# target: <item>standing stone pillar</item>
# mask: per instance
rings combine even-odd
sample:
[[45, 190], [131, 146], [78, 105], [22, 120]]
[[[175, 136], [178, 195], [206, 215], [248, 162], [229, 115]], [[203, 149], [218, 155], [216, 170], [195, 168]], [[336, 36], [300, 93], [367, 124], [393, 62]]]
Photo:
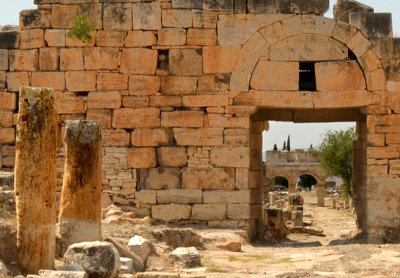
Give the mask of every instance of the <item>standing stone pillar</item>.
[[325, 189], [324, 184], [318, 184], [317, 187], [317, 203], [318, 207], [323, 207], [325, 206], [324, 202], [325, 194]]
[[41, 269], [53, 269], [55, 256], [56, 224], [56, 169], [58, 122], [56, 103], [53, 89], [43, 88], [22, 87], [20, 91], [19, 110], [17, 124], [15, 179], [15, 188], [17, 215], [17, 244], [20, 270], [24, 273], [36, 273]]
[[102, 154], [101, 135], [101, 130], [99, 122], [91, 121], [83, 121], [71, 120], [66, 123], [65, 139], [66, 157], [64, 172], [59, 218], [59, 229], [58, 234], [61, 247], [64, 251], [70, 244], [86, 241], [96, 241], [101, 240], [101, 196], [102, 188], [101, 165]]

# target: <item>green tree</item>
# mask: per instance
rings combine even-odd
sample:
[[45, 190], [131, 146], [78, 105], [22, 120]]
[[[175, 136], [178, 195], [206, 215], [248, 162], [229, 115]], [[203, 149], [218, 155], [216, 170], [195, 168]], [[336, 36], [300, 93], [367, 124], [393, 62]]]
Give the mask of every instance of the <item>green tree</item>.
[[351, 196], [352, 191], [351, 178], [352, 180], [353, 158], [353, 143], [356, 139], [355, 128], [350, 128], [346, 130], [336, 131], [328, 131], [324, 136], [320, 147], [321, 151], [320, 158], [321, 166], [328, 175], [333, 176], [340, 176], [344, 183], [343, 185], [345, 196], [347, 197]]
[[317, 184], [317, 183], [316, 179], [312, 176], [307, 174], [300, 176], [300, 181], [297, 183], [303, 187], [311, 188], [312, 186]]
[[289, 183], [287, 179], [285, 177], [279, 176], [277, 177], [275, 177], [275, 185], [280, 185], [288, 188], [289, 187]]
[[286, 150], [287, 149], [286, 142], [287, 141], [284, 141], [282, 150]]
[[276, 144], [274, 144], [273, 151], [278, 151], [278, 148]]
[[291, 150], [290, 143], [290, 135], [288, 135], [287, 146], [287, 150], [290, 151]]

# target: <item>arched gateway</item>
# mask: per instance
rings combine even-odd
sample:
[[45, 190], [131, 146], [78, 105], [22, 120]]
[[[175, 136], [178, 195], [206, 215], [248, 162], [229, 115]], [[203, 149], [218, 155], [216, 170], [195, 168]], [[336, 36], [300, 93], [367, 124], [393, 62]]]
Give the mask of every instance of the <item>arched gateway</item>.
[[[396, 54], [396, 41], [391, 38], [391, 25], [377, 26], [390, 16], [370, 13], [351, 13], [349, 23], [323, 17], [329, 6], [329, 0], [256, 1], [252, 0], [196, 1], [192, 0], [146, 1], [80, 0], [76, 1], [35, 0], [39, 9], [21, 12], [20, 31], [0, 31], [0, 89], [4, 90], [0, 95], [0, 168], [14, 168], [15, 122], [12, 118], [17, 111], [17, 95], [20, 85], [55, 87], [59, 113], [64, 124], [67, 119], [94, 119], [102, 122], [103, 136], [103, 190], [116, 204], [133, 207], [137, 215], [149, 215], [155, 220], [204, 222], [211, 226], [239, 226], [247, 228], [251, 237], [255, 236], [262, 221], [261, 192], [262, 169], [261, 152], [261, 132], [268, 129], [268, 120], [308, 122], [357, 121], [358, 139], [354, 146], [354, 202], [360, 227], [373, 240], [400, 240], [400, 107], [400, 79], [393, 70], [399, 63]], [[92, 32], [92, 41], [85, 43], [66, 35], [78, 14], [83, 14], [95, 28]]]

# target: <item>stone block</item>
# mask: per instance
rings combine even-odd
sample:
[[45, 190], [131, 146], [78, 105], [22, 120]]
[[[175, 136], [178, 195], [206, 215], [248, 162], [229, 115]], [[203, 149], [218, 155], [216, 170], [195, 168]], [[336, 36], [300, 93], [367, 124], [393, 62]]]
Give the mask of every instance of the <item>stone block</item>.
[[386, 79], [384, 71], [381, 69], [374, 71], [365, 73], [367, 84], [368, 91], [384, 91], [387, 89], [386, 84]]
[[28, 86], [30, 85], [29, 76], [27, 72], [8, 72], [7, 75], [7, 82], [8, 90], [14, 92], [18, 92], [21, 86]]
[[203, 71], [201, 50], [191, 49], [171, 49], [169, 52], [169, 71], [171, 75], [190, 76], [197, 76], [201, 75]]
[[153, 3], [134, 3], [132, 11], [133, 15], [133, 30], [156, 30], [161, 29], [161, 8], [160, 3], [155, 2]]
[[125, 43], [125, 37], [127, 36], [127, 32], [123, 31], [111, 30], [113, 31], [97, 31], [96, 34], [96, 45], [100, 47], [123, 47]]
[[120, 108], [121, 106], [121, 96], [120, 92], [116, 91], [109, 91], [107, 92], [90, 92], [88, 96], [87, 105], [88, 109], [113, 109]]
[[0, 128], [0, 144], [14, 144], [15, 142], [16, 135], [16, 131], [14, 127], [10, 127], [6, 128]]
[[172, 112], [163, 112], [161, 115], [161, 126], [164, 127], [203, 127], [204, 123], [204, 112], [200, 111], [174, 111]]
[[146, 76], [136, 75], [133, 75], [129, 76], [129, 94], [132, 95], [136, 95], [140, 96], [145, 95], [153, 95], [157, 93], [160, 89], [160, 78], [157, 76]]
[[121, 67], [121, 72], [124, 73], [133, 74], [150, 75], [154, 75], [157, 67], [158, 55], [156, 50], [153, 50], [141, 48], [126, 48], [122, 50]]
[[32, 75], [32, 86], [37, 87], [45, 87], [52, 88], [55, 90], [59, 90], [61, 91], [65, 89], [65, 76], [64, 72], [33, 72]]
[[322, 15], [329, 10], [329, 0], [306, 0], [308, 1], [300, 0], [290, 0], [286, 1], [274, 0], [247, 0], [247, 11], [250, 13], [271, 13], [294, 14], [313, 14]]
[[325, 92], [328, 91], [361, 90], [367, 89], [366, 87], [364, 75], [357, 62], [358, 61], [331, 61], [333, 62], [315, 63], [315, 69], [317, 90]]
[[9, 59], [8, 50], [4, 49], [0, 49], [0, 70], [5, 71], [7, 71], [9, 68]]
[[186, 30], [181, 28], [165, 28], [158, 31], [158, 45], [181, 46], [186, 44]]
[[104, 30], [113, 30], [128, 31], [132, 29], [132, 5], [129, 3], [103, 3], [103, 26]]
[[41, 71], [57, 71], [59, 68], [59, 52], [57, 48], [42, 48], [40, 49], [39, 58], [39, 67]]
[[176, 204], [197, 204], [202, 203], [202, 190], [190, 189], [174, 189], [170, 190], [158, 190], [157, 193], [157, 203], [160, 204], [167, 204], [171, 203]]
[[197, 46], [199, 45], [203, 46], [210, 45], [216, 45], [217, 41], [217, 34], [215, 29], [189, 29], [188, 32], [187, 37], [187, 41], [188, 45], [193, 45]]
[[161, 148], [157, 148], [157, 160], [160, 166], [163, 167], [183, 167], [187, 165], [187, 155], [186, 148], [182, 147], [159, 147]]
[[207, 118], [209, 127], [214, 127], [235, 128], [249, 128], [250, 126], [250, 119], [247, 117], [231, 117], [220, 114], [208, 114]]
[[60, 114], [82, 114], [86, 113], [85, 98], [77, 96], [77, 95], [72, 93], [66, 92], [56, 92], [56, 101], [59, 115]]
[[136, 204], [155, 204], [157, 203], [156, 198], [157, 191], [155, 190], [140, 190], [135, 193], [135, 200]]
[[128, 131], [122, 130], [106, 129], [102, 129], [102, 140], [103, 146], [108, 147], [125, 147], [129, 146], [130, 140], [130, 135]]
[[393, 37], [392, 20], [392, 13], [382, 13], [360, 12], [357, 12], [349, 14], [349, 21], [351, 25], [355, 27], [359, 30], [369, 38], [378, 38]]
[[123, 102], [123, 107], [129, 108], [133, 108], [148, 107], [149, 105], [149, 97], [145, 96], [140, 97], [130, 96], [124, 96], [122, 100]]
[[218, 15], [217, 12], [213, 11], [197, 10], [198, 11], [193, 11], [193, 27], [196, 28], [216, 28], [217, 26]]
[[227, 215], [228, 219], [232, 219], [236, 220], [243, 219], [250, 219], [250, 205], [248, 204], [228, 204], [227, 207]]
[[357, 31], [357, 29], [350, 25], [343, 22], [338, 21], [332, 33], [332, 37], [340, 42], [344, 43], [342, 44], [347, 44]]
[[150, 106], [155, 107], [181, 107], [182, 105], [182, 98], [178, 96], [150, 96]]
[[117, 73], [109, 73], [103, 72], [105, 73], [99, 73], [97, 77], [97, 90], [101, 91], [120, 90], [124, 90], [128, 89], [128, 75], [121, 74]]
[[214, 164], [217, 167], [231, 167], [246, 168], [250, 167], [250, 148], [246, 147], [223, 147], [219, 148], [215, 148], [211, 150], [210, 155], [210, 163]]
[[181, 170], [178, 168], [153, 168], [146, 170], [146, 174], [142, 171], [140, 174], [140, 188], [161, 190], [166, 189], [177, 189], [181, 188]]
[[223, 144], [223, 128], [174, 128], [173, 131], [175, 140], [177, 145], [182, 146], [219, 146]]
[[249, 146], [249, 133], [248, 129], [234, 128], [224, 129], [224, 143], [225, 145], [234, 146]]
[[252, 89], [261, 90], [295, 90], [295, 91], [299, 90], [299, 62], [279, 62], [265, 61], [261, 60], [257, 65], [253, 73], [250, 85]]
[[389, 146], [387, 147], [369, 147], [367, 151], [367, 155], [369, 159], [399, 159], [400, 157], [399, 147], [395, 146]]
[[185, 220], [190, 218], [191, 213], [192, 209], [191, 206], [187, 205], [179, 205], [172, 204], [168, 205], [160, 205], [152, 206], [151, 212], [152, 214], [152, 219], [166, 221], [166, 222], [173, 221]]
[[214, 190], [210, 190], [212, 191], [204, 191], [203, 194], [203, 203], [208, 204], [248, 204], [255, 203], [257, 199], [257, 198], [254, 193], [254, 191], [248, 190], [226, 191]]
[[247, 168], [237, 168], [236, 171], [236, 189], [239, 190], [245, 190], [249, 188], [248, 183], [249, 185], [249, 169]]
[[96, 72], [84, 71], [86, 72], [78, 71], [68, 71], [70, 72], [66, 72], [66, 84], [67, 90], [71, 91], [72, 92], [84, 92], [95, 91], [96, 89]]
[[68, 71], [83, 70], [83, 53], [81, 48], [64, 48], [60, 50], [60, 69], [63, 71]]
[[226, 205], [222, 204], [195, 204], [194, 206], [193, 204], [192, 215], [192, 219], [195, 220], [222, 220], [226, 219], [227, 214]]
[[204, 69], [204, 73], [231, 73], [236, 63], [241, 51], [240, 47], [236, 46], [205, 46], [203, 51]]
[[228, 95], [199, 95], [195, 96], [183, 96], [182, 98], [184, 107], [213, 107], [224, 106], [228, 106], [229, 102], [229, 98]]
[[132, 145], [136, 147], [140, 147], [161, 146], [170, 145], [173, 143], [173, 139], [172, 130], [168, 129], [136, 129], [132, 132], [131, 137], [131, 141]]
[[85, 48], [83, 52], [84, 56], [84, 66], [86, 70], [117, 70], [119, 63], [119, 48], [99, 47], [95, 47], [93, 48]]
[[22, 49], [30, 49], [44, 47], [45, 45], [44, 37], [44, 33], [43, 29], [34, 29], [30, 30], [20, 31], [20, 44], [19, 48]]
[[20, 37], [19, 32], [17, 31], [1, 31], [0, 34], [0, 49], [15, 49], [19, 47]]
[[86, 116], [86, 120], [89, 120], [98, 121], [101, 123], [101, 127], [104, 128], [110, 128], [111, 126], [111, 122], [112, 114], [111, 110], [101, 109], [96, 109], [94, 110], [87, 110]]
[[9, 127], [13, 126], [13, 112], [11, 111], [0, 111], [0, 126], [3, 127]]
[[39, 53], [37, 49], [33, 49], [35, 50], [12, 50], [9, 52], [10, 60], [10, 71], [28, 71], [32, 72], [34, 71], [38, 71], [39, 67]]
[[95, 40], [96, 38], [96, 30], [95, 32], [94, 30], [89, 33], [89, 36], [91, 37], [84, 41], [79, 39], [75, 36], [68, 36], [68, 32], [67, 34], [66, 41], [66, 46], [69, 47], [94, 47], [96, 42]]
[[188, 28], [192, 27], [193, 23], [192, 16], [192, 11], [188, 10], [174, 9], [169, 9], [165, 10], [162, 10], [162, 26], [165, 27], [171, 27]]
[[197, 77], [181, 76], [162, 76], [161, 79], [161, 92], [166, 95], [184, 95], [193, 94], [196, 92], [197, 84]]
[[51, 22], [52, 28], [57, 29], [69, 29], [73, 27], [75, 23], [75, 19], [77, 15], [82, 15], [86, 16], [88, 25], [95, 25], [95, 29], [102, 29], [102, 16], [103, 12], [101, 3], [91, 3], [87, 4], [67, 5], [52, 5]]
[[155, 148], [129, 148], [127, 152], [128, 163], [129, 167], [134, 168], [149, 168], [156, 167], [156, 155]]
[[140, 47], [156, 45], [156, 37], [154, 33], [149, 31], [131, 31], [127, 33], [129, 34], [128, 35], [125, 40], [125, 46], [128, 47]]
[[[400, 134], [386, 134], [386, 144], [390, 145], [393, 144], [400, 144]], [[381, 135], [385, 136], [382, 134], [378, 134], [375, 136], [383, 136]]]
[[7, 86], [7, 73], [4, 71], [0, 71], [0, 91], [3, 91]]
[[198, 84], [198, 93], [201, 94], [224, 94], [229, 92], [230, 75], [226, 74], [206, 74], [208, 75], [203, 75], [199, 77]]
[[364, 36], [361, 32], [357, 32], [351, 39], [347, 45], [356, 56], [359, 57], [361, 56], [373, 47], [373, 46], [369, 39]]
[[349, 14], [352, 13], [368, 12], [373, 13], [374, 9], [371, 7], [358, 2], [353, 0], [349, 0], [351, 1], [339, 1], [335, 4], [333, 10], [335, 20], [336, 19], [349, 23]]
[[22, 10], [19, 15], [19, 26], [21, 30], [40, 28], [46, 29], [50, 27], [50, 12], [49, 10], [39, 9], [32, 9], [30, 10]]
[[221, 190], [235, 190], [235, 169], [225, 168], [183, 168], [182, 187], [184, 189], [192, 189]]
[[46, 42], [49, 47], [64, 47], [66, 44], [66, 33], [64, 29], [48, 29], [46, 30], [45, 31], [44, 38]]
[[138, 128], [155, 128], [160, 127], [160, 110], [157, 108], [140, 108], [136, 109], [127, 108], [118, 109], [114, 110], [113, 121], [113, 128], [123, 128], [127, 129]]

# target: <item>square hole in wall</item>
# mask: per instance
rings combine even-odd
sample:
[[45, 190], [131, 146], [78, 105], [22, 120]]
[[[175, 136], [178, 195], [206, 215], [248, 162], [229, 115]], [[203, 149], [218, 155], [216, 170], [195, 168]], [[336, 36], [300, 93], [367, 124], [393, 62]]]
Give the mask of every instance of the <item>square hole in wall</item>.
[[316, 85], [315, 66], [315, 62], [300, 62], [299, 71], [299, 90], [302, 91], [316, 91]]

